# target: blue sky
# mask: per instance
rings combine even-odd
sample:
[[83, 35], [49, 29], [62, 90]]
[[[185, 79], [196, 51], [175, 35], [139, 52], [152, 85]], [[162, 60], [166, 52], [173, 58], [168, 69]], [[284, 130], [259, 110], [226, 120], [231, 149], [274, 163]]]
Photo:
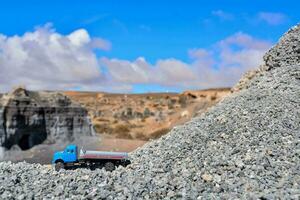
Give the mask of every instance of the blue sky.
[[[77, 77], [79, 81], [52, 79], [46, 84], [42, 84], [34, 77], [20, 78], [21, 82], [0, 82], [4, 91], [15, 85], [22, 84], [34, 89], [68, 89], [91, 90], [103, 90], [119, 92], [180, 91], [187, 89], [199, 89], [211, 87], [231, 86], [245, 70], [253, 68], [237, 61], [242, 59], [237, 57], [234, 61], [228, 61], [228, 56], [234, 57], [243, 54], [241, 58], [255, 54], [259, 60], [259, 54], [277, 41], [281, 35], [291, 27], [299, 22], [300, 14], [298, 1], [269, 1], [263, 0], [245, 1], [237, 0], [219, 1], [215, 0], [205, 1], [156, 1], [131, 0], [117, 1], [109, 0], [93, 1], [53, 1], [16, 1], [2, 2], [0, 9], [0, 34], [4, 35], [6, 39], [3, 43], [7, 45], [9, 39], [16, 35], [23, 37], [25, 33], [35, 33], [40, 26], [47, 32], [60, 34], [66, 36], [77, 30], [84, 30], [90, 38], [99, 38], [104, 41], [110, 46], [93, 48], [88, 51], [89, 58], [96, 56], [98, 72], [92, 69], [93, 73], [99, 73], [97, 77]], [[8, 72], [19, 77], [18, 69], [25, 68], [31, 69], [28, 63], [18, 66], [14, 65], [16, 73]], [[201, 56], [190, 56], [193, 51], [201, 50]], [[191, 82], [184, 80], [185, 76], [176, 76], [181, 73], [188, 74], [186, 79], [196, 79]], [[48, 69], [40, 71], [49, 71], [49, 76], [53, 75], [48, 68], [55, 68], [54, 64], [44, 67]], [[27, 56], [33, 55], [32, 48], [24, 50]], [[78, 53], [82, 56], [88, 54], [81, 49]], [[226, 76], [223, 81], [216, 83], [222, 75]], [[203, 65], [210, 65], [210, 70], [203, 69]], [[244, 38], [248, 41], [246, 45], [240, 43]], [[17, 52], [21, 45], [12, 46]], [[122, 74], [118, 74], [119, 65], [123, 70]], [[227, 47], [220, 47], [222, 42], [226, 42]], [[254, 47], [249, 44], [253, 42], [259, 44]], [[3, 58], [2, 63], [11, 63]], [[152, 78], [158, 74], [164, 74], [160, 77]], [[0, 54], [9, 50], [1, 49]], [[1, 68], [1, 56], [0, 58], [0, 67], [5, 73], [4, 67]], [[230, 71], [234, 72], [230, 81]], [[62, 63], [60, 67], [71, 68], [66, 66]], [[211, 79], [205, 80], [206, 74]], [[69, 72], [63, 69], [58, 72]], [[142, 72], [144, 79], [139, 78]], [[188, 68], [191, 72], [187, 72], [184, 68]], [[237, 68], [241, 68], [240, 72], [236, 72]], [[250, 54], [244, 53], [250, 49]], [[261, 48], [260, 43], [265, 44]], [[231, 48], [231, 52], [225, 50]], [[140, 61], [136, 61], [140, 58], [144, 58]], [[54, 85], [58, 82], [62, 83], [58, 85]], [[212, 60], [209, 64], [205, 62]], [[45, 55], [50, 55], [46, 51]], [[86, 66], [81, 66], [85, 70]]]

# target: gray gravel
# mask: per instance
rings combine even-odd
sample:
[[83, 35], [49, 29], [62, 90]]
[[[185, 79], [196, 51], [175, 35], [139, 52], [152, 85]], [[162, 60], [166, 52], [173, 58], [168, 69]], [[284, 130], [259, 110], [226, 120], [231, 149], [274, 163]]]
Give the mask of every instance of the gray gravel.
[[24, 163], [13, 164], [9, 162], [0, 162], [0, 194], [2, 199], [30, 199], [34, 197], [38, 199], [167, 199], [274, 199], [300, 199], [300, 193], [300, 50], [300, 26], [293, 28], [281, 39], [280, 43], [267, 53], [265, 57], [266, 64], [262, 66], [258, 73], [252, 78], [241, 91], [227, 98], [204, 115], [189, 122], [182, 126], [174, 128], [169, 134], [156, 141], [151, 142], [131, 155], [133, 163], [126, 168], [119, 168], [111, 173], [100, 169], [93, 171], [81, 169], [70, 171], [56, 172], [44, 166]]

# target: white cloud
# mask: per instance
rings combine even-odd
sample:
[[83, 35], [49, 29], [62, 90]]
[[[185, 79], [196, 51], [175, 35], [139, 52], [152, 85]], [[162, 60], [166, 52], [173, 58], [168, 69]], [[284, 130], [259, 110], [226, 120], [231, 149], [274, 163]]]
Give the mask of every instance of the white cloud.
[[145, 59], [141, 57], [134, 60], [136, 61], [131, 62], [126, 60], [112, 59], [102, 58], [101, 60], [102, 64], [106, 66], [107, 67], [110, 74], [114, 81], [124, 83], [134, 84], [139, 83], [148, 83], [150, 80], [149, 74], [151, 76], [152, 71], [149, 65], [145, 60]]
[[115, 82], [131, 84], [160, 84], [166, 86], [178, 86], [187, 82], [191, 80], [196, 80], [197, 78], [193, 72], [189, 65], [179, 60], [173, 59], [168, 59], [160, 60], [154, 65], [152, 65], [146, 61], [144, 57], [141, 57], [132, 62], [126, 60], [112, 59], [102, 58], [101, 61], [104, 66], [106, 66], [112, 78]]
[[220, 67], [226, 67], [237, 66], [244, 70], [252, 69], [256, 67], [262, 63], [262, 58], [264, 54], [270, 47], [271, 43], [266, 41], [255, 39], [249, 35], [239, 32], [219, 42], [220, 49], [221, 51], [220, 55], [221, 59]]
[[287, 16], [282, 13], [265, 12], [260, 12], [258, 15], [258, 19], [267, 23], [270, 25], [278, 25], [282, 24], [287, 20]]
[[83, 29], [76, 30], [68, 35], [62, 35], [58, 33], [48, 25], [38, 28], [32, 32], [27, 32], [21, 36], [16, 35], [10, 37], [0, 34], [0, 87], [0, 91], [7, 90], [17, 85], [26, 85], [26, 87], [33, 89], [62, 89], [82, 86], [86, 82], [91, 82], [91, 80], [98, 79], [101, 75], [99, 67], [98, 59], [93, 51], [94, 47], [106, 50], [110, 48], [110, 42], [99, 38], [94, 39], [90, 37], [87, 31]]
[[80, 29], [66, 35], [59, 34], [53, 29], [47, 25], [39, 28], [32, 32], [28, 32], [21, 36], [10, 36], [0, 35], [0, 91], [8, 91], [13, 87], [19, 85], [24, 85], [30, 89], [40, 89], [61, 90], [78, 88], [84, 90], [96, 91], [130, 92], [135, 84], [157, 84], [166, 87], [174, 87], [180, 89], [196, 89], [216, 87], [232, 86], [240, 77], [243, 73], [250, 69], [255, 68], [262, 62], [263, 53], [272, 45], [265, 41], [254, 38], [249, 35], [239, 32], [217, 43], [209, 49], [197, 48], [191, 49], [187, 52], [191, 59], [190, 63], [173, 58], [161, 59], [153, 64], [147, 62], [145, 58], [140, 57], [133, 61], [104, 58], [99, 59], [93, 49], [98, 48], [104, 50], [109, 50], [111, 46], [110, 42], [100, 38], [92, 38], [86, 30]]
[[156, 79], [157, 83], [161, 84], [166, 85], [180, 86], [182, 84], [186, 85], [187, 84], [196, 80], [197, 80], [197, 77], [192, 68], [188, 64], [176, 59], [167, 59], [163, 60], [159, 60], [155, 66], [154, 69], [154, 73], [153, 77], [155, 77], [154, 80]]
[[188, 52], [192, 60], [190, 63], [186, 63], [180, 60], [172, 58], [157, 61], [153, 66], [143, 58], [139, 58], [132, 62], [125, 60], [102, 58], [102, 65], [106, 66], [112, 77], [114, 82], [136, 84], [159, 84], [163, 86], [173, 86], [181, 89], [198, 88], [205, 88], [231, 86], [236, 83], [243, 74], [250, 69], [257, 68], [263, 61], [262, 57], [271, 45], [271, 43], [263, 40], [255, 39], [249, 35], [239, 32], [219, 42], [212, 49], [191, 49]]
[[93, 38], [91, 42], [91, 48], [96, 49], [101, 49], [107, 51], [111, 50], [112, 46], [110, 42], [104, 39], [100, 38]]
[[77, 30], [68, 35], [67, 37], [73, 45], [77, 46], [79, 47], [91, 42], [91, 39], [89, 35], [86, 30], [82, 29], [78, 29], [80, 30]]
[[266, 51], [271, 47], [271, 43], [251, 37], [252, 36], [239, 32], [217, 43], [213, 49], [209, 52], [201, 49], [202, 54], [200, 54], [199, 58], [198, 56], [193, 64], [195, 68], [197, 68], [199, 76], [199, 82], [202, 87], [219, 87], [230, 86], [234, 85], [245, 72], [251, 69], [257, 68], [263, 61], [263, 56]]

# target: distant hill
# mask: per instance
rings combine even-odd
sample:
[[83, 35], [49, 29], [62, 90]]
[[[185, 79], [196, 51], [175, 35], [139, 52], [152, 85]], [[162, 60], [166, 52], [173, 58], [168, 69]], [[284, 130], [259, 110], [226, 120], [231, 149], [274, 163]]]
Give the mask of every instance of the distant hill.
[[106, 134], [118, 138], [145, 140], [154, 139], [166, 134], [172, 127], [182, 124], [188, 121], [192, 118], [206, 111], [217, 103], [230, 93], [230, 88], [219, 88], [215, 89], [211, 89], [194, 91], [186, 91], [182, 93], [157, 93], [135, 94], [115, 94], [96, 92], [77, 92], [73, 91], [63, 92], [63, 93], [79, 103], [87, 109], [97, 132], [102, 134]]

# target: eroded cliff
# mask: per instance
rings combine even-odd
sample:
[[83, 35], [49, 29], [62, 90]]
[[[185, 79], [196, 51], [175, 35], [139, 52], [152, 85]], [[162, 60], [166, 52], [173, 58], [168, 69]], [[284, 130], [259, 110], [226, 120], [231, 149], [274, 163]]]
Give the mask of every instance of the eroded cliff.
[[8, 149], [17, 144], [23, 151], [43, 142], [48, 142], [52, 143], [58, 141], [71, 141], [81, 135], [93, 135], [93, 128], [87, 114], [87, 111], [79, 105], [73, 102], [67, 97], [59, 93], [51, 92], [39, 92], [29, 91], [22, 88], [19, 88], [10, 93], [0, 96], [0, 145]]

